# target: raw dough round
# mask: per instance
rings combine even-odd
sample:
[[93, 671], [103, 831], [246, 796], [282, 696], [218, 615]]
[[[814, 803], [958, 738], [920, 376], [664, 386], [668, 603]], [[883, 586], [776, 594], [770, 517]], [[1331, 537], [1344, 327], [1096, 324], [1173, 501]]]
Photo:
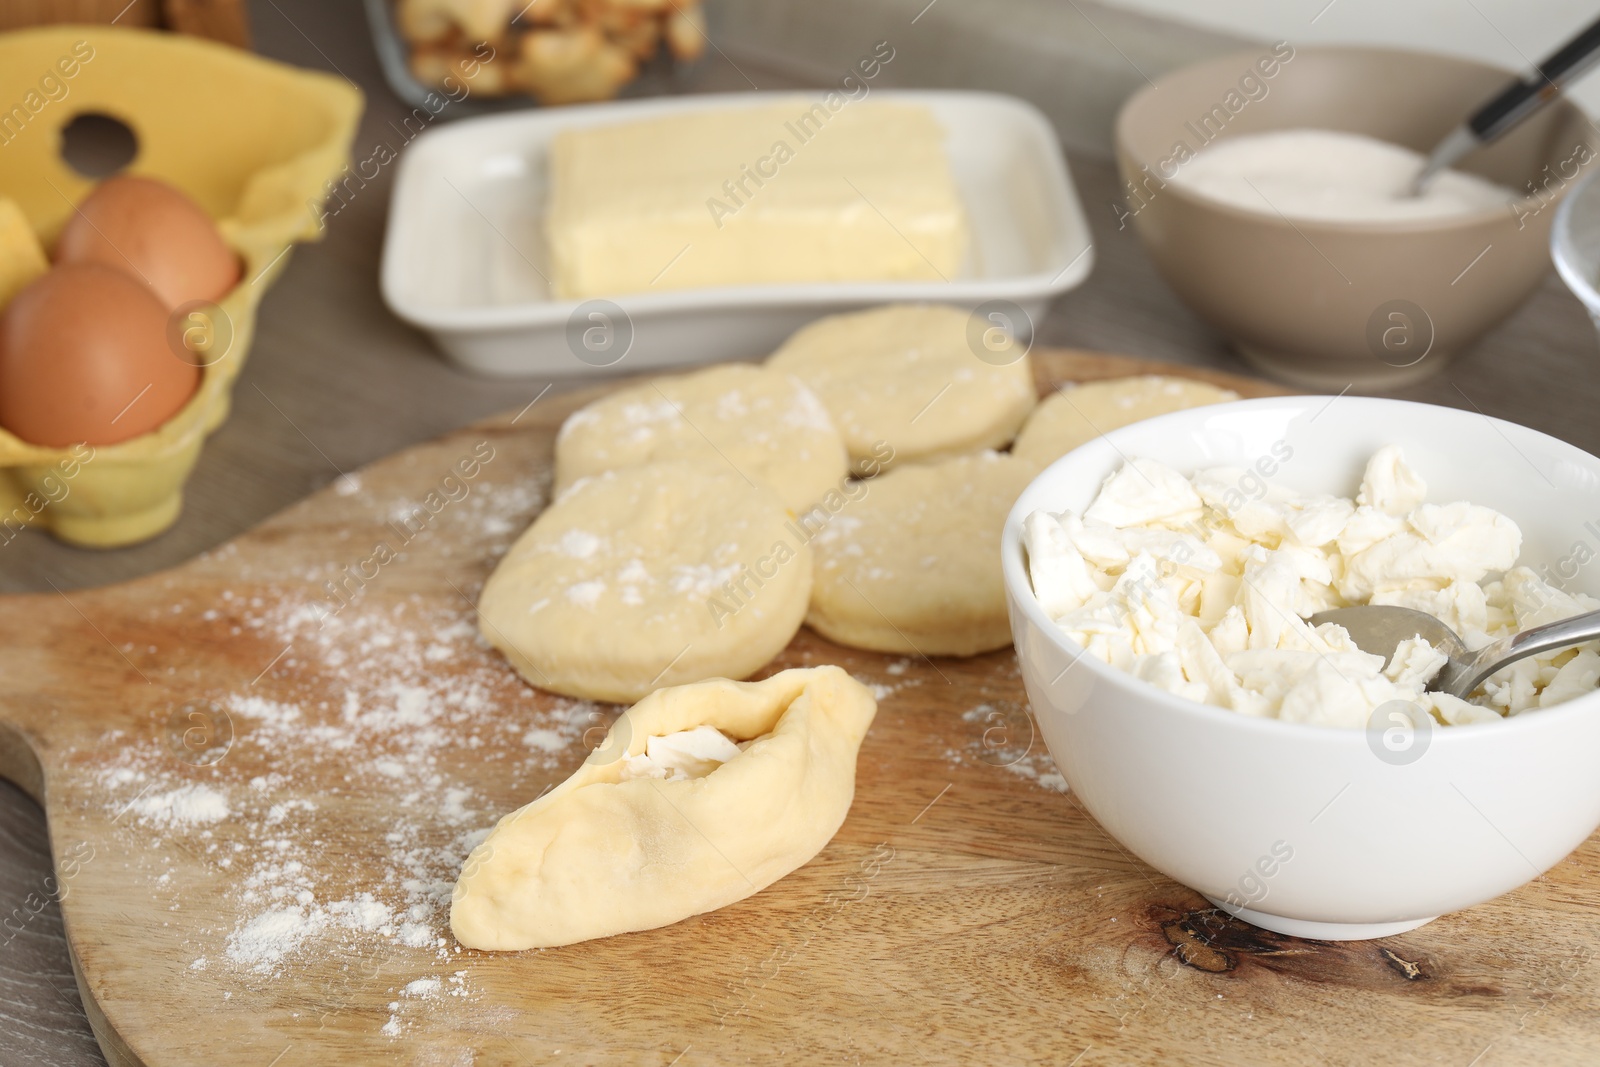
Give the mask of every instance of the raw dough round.
[[1005, 517], [1038, 468], [1013, 457], [988, 451], [928, 465], [913, 464], [858, 484], [861, 493], [815, 536], [816, 572], [807, 623], [829, 639], [845, 645], [877, 651], [931, 655], [972, 655], [1008, 646], [1011, 641], [1001, 568], [1000, 539]]
[[812, 555], [773, 490], [751, 484], [724, 466], [678, 461], [633, 466], [579, 481], [552, 504], [512, 546], [485, 585], [478, 603], [482, 634], [533, 684], [567, 695], [629, 703], [657, 688], [721, 676], [742, 678], [762, 667], [787, 645], [804, 616], [812, 578]]
[[[471, 949], [510, 950], [556, 946], [669, 924], [743, 900], [811, 860], [837, 832], [853, 801], [857, 753], [877, 708], [872, 693], [838, 666], [787, 670], [754, 684], [719, 679], [655, 692], [627, 711], [583, 765], [559, 787], [505, 817], [468, 857], [453, 894], [450, 921], [456, 939]], [[704, 777], [673, 781], [644, 778], [622, 781], [623, 757], [644, 753], [648, 739], [703, 725], [713, 726], [732, 739], [755, 742]]]
[[1044, 400], [1028, 418], [1016, 440], [1011, 453], [1043, 467], [1076, 448], [1113, 429], [1177, 410], [1240, 399], [1237, 393], [1198, 380], [1164, 376], [1148, 375], [1088, 382], [1063, 389]]
[[814, 393], [788, 374], [748, 364], [730, 364], [680, 376], [658, 378], [614, 393], [574, 413], [562, 427], [556, 442], [555, 486], [558, 492], [582, 477], [625, 466], [660, 460], [693, 459], [726, 466], [757, 482], [772, 485], [788, 508], [799, 513], [843, 480], [848, 469], [845, 448], [824, 406]]
[[857, 471], [876, 473], [898, 462], [931, 460], [1008, 443], [1038, 400], [1026, 354], [1000, 366], [977, 357], [969, 337], [970, 314], [946, 305], [894, 305], [821, 319], [796, 332], [766, 363], [769, 367], [791, 373], [814, 389], [834, 419]]

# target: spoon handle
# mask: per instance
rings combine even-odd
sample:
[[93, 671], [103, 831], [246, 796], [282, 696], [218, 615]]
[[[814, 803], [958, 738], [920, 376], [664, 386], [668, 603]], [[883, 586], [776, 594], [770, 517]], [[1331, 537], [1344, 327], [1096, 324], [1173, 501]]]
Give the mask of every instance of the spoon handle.
[[1467, 124], [1480, 141], [1486, 143], [1495, 139], [1558, 95], [1562, 85], [1580, 76], [1600, 59], [1600, 20], [1587, 27], [1555, 53], [1545, 59], [1530, 77], [1519, 78], [1470, 117]]
[[1435, 683], [1441, 691], [1464, 699], [1488, 677], [1509, 664], [1539, 653], [1566, 648], [1600, 637], [1600, 609], [1533, 628], [1491, 643], [1462, 662], [1451, 661], [1441, 672]]
[[1408, 195], [1419, 196], [1436, 175], [1479, 147], [1493, 141], [1542, 108], [1560, 94], [1563, 85], [1579, 77], [1600, 60], [1600, 20], [1596, 20], [1547, 58], [1527, 77], [1519, 77], [1480, 107], [1436, 145], [1424, 166], [1412, 182]]

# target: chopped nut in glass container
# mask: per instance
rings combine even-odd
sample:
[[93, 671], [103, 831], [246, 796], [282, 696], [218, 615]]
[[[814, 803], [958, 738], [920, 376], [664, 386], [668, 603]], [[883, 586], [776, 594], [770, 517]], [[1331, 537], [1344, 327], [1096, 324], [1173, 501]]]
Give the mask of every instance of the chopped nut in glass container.
[[411, 74], [429, 87], [448, 88], [452, 78], [470, 83], [473, 93], [490, 97], [526, 92], [547, 105], [611, 99], [638, 77], [644, 65], [661, 55], [682, 63], [700, 58], [707, 45], [705, 18], [697, 0], [481, 0], [397, 0], [396, 19], [400, 34], [409, 46]]

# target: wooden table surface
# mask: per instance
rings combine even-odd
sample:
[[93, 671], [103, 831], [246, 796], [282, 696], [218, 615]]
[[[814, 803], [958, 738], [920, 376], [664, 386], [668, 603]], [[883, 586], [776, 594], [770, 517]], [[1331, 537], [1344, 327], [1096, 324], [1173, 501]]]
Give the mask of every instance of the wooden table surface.
[[[189, 487], [185, 512], [174, 530], [143, 546], [107, 553], [71, 549], [31, 531], [0, 547], [0, 591], [73, 590], [127, 579], [179, 563], [251, 527], [347, 470], [534, 397], [547, 381], [492, 381], [469, 378], [443, 364], [425, 339], [388, 315], [377, 290], [378, 271], [391, 167], [333, 218], [325, 241], [299, 249], [262, 307], [258, 338], [235, 391], [233, 418], [210, 440]], [[0, 781], [0, 912], [9, 917], [0, 938], [0, 1061], [8, 1067], [102, 1064], [75, 990], [57, 908], [46, 901], [47, 853], [43, 815], [18, 789]], [[1521, 311], [1440, 377], [1394, 395], [1485, 412], [1537, 428], [1600, 452], [1600, 370], [1595, 332], [1582, 308], [1552, 275]], [[1157, 359], [1245, 371], [1218, 337], [1186, 311], [1158, 279], [1129, 229], [1118, 230], [1113, 208], [1120, 186], [1108, 159], [1073, 155], [1070, 166], [1095, 232], [1097, 264], [1089, 282], [1055, 302], [1038, 332], [1043, 343], [1124, 352]], [[295, 64], [339, 72], [369, 93], [368, 111], [356, 145], [361, 156], [380, 140], [399, 141], [392, 122], [406, 110], [382, 84], [358, 4], [350, 0], [266, 0], [251, 5], [257, 51]], [[714, 55], [698, 71], [692, 88], [711, 90], [794, 87], [797, 83], [760, 68]]]

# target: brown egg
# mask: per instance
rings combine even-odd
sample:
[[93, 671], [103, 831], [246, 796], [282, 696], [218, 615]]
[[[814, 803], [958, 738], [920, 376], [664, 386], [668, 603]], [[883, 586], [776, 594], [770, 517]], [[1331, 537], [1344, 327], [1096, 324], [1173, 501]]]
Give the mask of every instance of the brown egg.
[[139, 279], [156, 293], [169, 310], [192, 301], [216, 301], [234, 287], [240, 277], [239, 259], [225, 244], [213, 220], [183, 192], [159, 180], [120, 175], [102, 182], [79, 206], [59, 236], [54, 253], [58, 264], [100, 263]]
[[54, 447], [113, 444], [153, 430], [180, 410], [197, 388], [201, 374], [199, 368], [178, 358], [168, 346], [166, 308], [149, 289], [124, 273], [96, 264], [58, 266], [17, 293], [0, 321], [0, 425], [26, 442]]

